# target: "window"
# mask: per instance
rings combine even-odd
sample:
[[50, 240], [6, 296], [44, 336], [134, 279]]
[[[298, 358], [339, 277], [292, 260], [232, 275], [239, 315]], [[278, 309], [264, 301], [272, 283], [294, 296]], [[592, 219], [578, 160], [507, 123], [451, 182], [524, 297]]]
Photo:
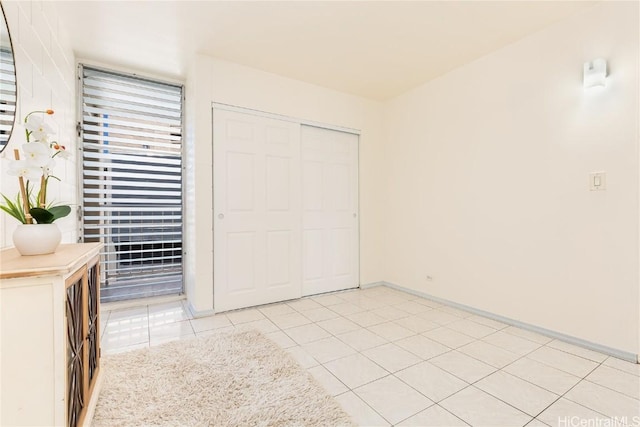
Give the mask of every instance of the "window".
[[183, 289], [182, 278], [182, 229], [183, 225], [182, 198], [182, 86], [169, 84], [80, 65], [82, 97], [79, 127], [82, 139], [83, 217], [81, 234], [85, 242], [101, 242], [105, 245], [102, 253], [101, 298], [103, 302], [152, 296], [181, 293]]

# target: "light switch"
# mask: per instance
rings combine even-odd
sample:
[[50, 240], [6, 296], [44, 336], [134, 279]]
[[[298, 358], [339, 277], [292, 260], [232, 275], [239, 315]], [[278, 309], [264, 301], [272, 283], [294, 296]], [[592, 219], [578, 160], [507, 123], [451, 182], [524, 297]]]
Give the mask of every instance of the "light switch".
[[590, 186], [590, 191], [599, 191], [606, 190], [606, 172], [595, 172], [589, 174]]

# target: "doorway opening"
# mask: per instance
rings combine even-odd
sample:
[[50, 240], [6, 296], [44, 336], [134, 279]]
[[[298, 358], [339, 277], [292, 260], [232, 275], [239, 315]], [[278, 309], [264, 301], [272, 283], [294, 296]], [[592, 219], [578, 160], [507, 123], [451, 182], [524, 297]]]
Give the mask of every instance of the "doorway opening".
[[106, 302], [183, 293], [182, 114], [183, 90], [181, 86], [81, 65], [79, 70], [81, 91], [80, 114], [78, 129], [81, 140], [82, 212], [81, 235], [84, 242], [102, 242], [101, 301]]

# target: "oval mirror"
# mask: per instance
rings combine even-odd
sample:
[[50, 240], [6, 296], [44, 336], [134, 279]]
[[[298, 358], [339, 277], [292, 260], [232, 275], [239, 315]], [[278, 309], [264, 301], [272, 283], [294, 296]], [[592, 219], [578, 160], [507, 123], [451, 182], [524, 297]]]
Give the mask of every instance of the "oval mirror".
[[1, 2], [0, 7], [2, 11], [2, 21], [0, 24], [0, 153], [6, 147], [12, 132], [15, 120], [17, 95], [17, 87], [14, 56], [12, 45], [5, 14]]

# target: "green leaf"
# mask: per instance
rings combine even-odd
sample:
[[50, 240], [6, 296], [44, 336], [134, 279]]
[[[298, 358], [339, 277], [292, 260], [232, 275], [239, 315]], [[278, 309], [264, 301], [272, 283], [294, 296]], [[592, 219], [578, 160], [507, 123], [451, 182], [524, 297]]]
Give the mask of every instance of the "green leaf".
[[41, 208], [33, 208], [29, 211], [31, 215], [35, 220], [39, 224], [49, 224], [53, 222], [55, 218], [53, 214], [49, 211], [45, 209]]
[[48, 211], [53, 214], [54, 217], [52, 221], [54, 221], [60, 218], [67, 216], [71, 212], [71, 208], [69, 206], [65, 205], [60, 205], [62, 206], [49, 207]]
[[55, 220], [66, 216], [70, 213], [71, 209], [69, 206], [64, 205], [62, 206], [58, 206], [52, 207], [48, 209], [38, 208], [33, 208], [29, 211], [33, 218], [36, 220], [38, 224], [49, 224], [54, 222]]
[[18, 221], [22, 223], [26, 223], [26, 219], [23, 211], [20, 193], [17, 194], [15, 203], [8, 198], [4, 195], [1, 196], [4, 198], [5, 203], [4, 205], [0, 205], [0, 209], [7, 213], [18, 220]]

